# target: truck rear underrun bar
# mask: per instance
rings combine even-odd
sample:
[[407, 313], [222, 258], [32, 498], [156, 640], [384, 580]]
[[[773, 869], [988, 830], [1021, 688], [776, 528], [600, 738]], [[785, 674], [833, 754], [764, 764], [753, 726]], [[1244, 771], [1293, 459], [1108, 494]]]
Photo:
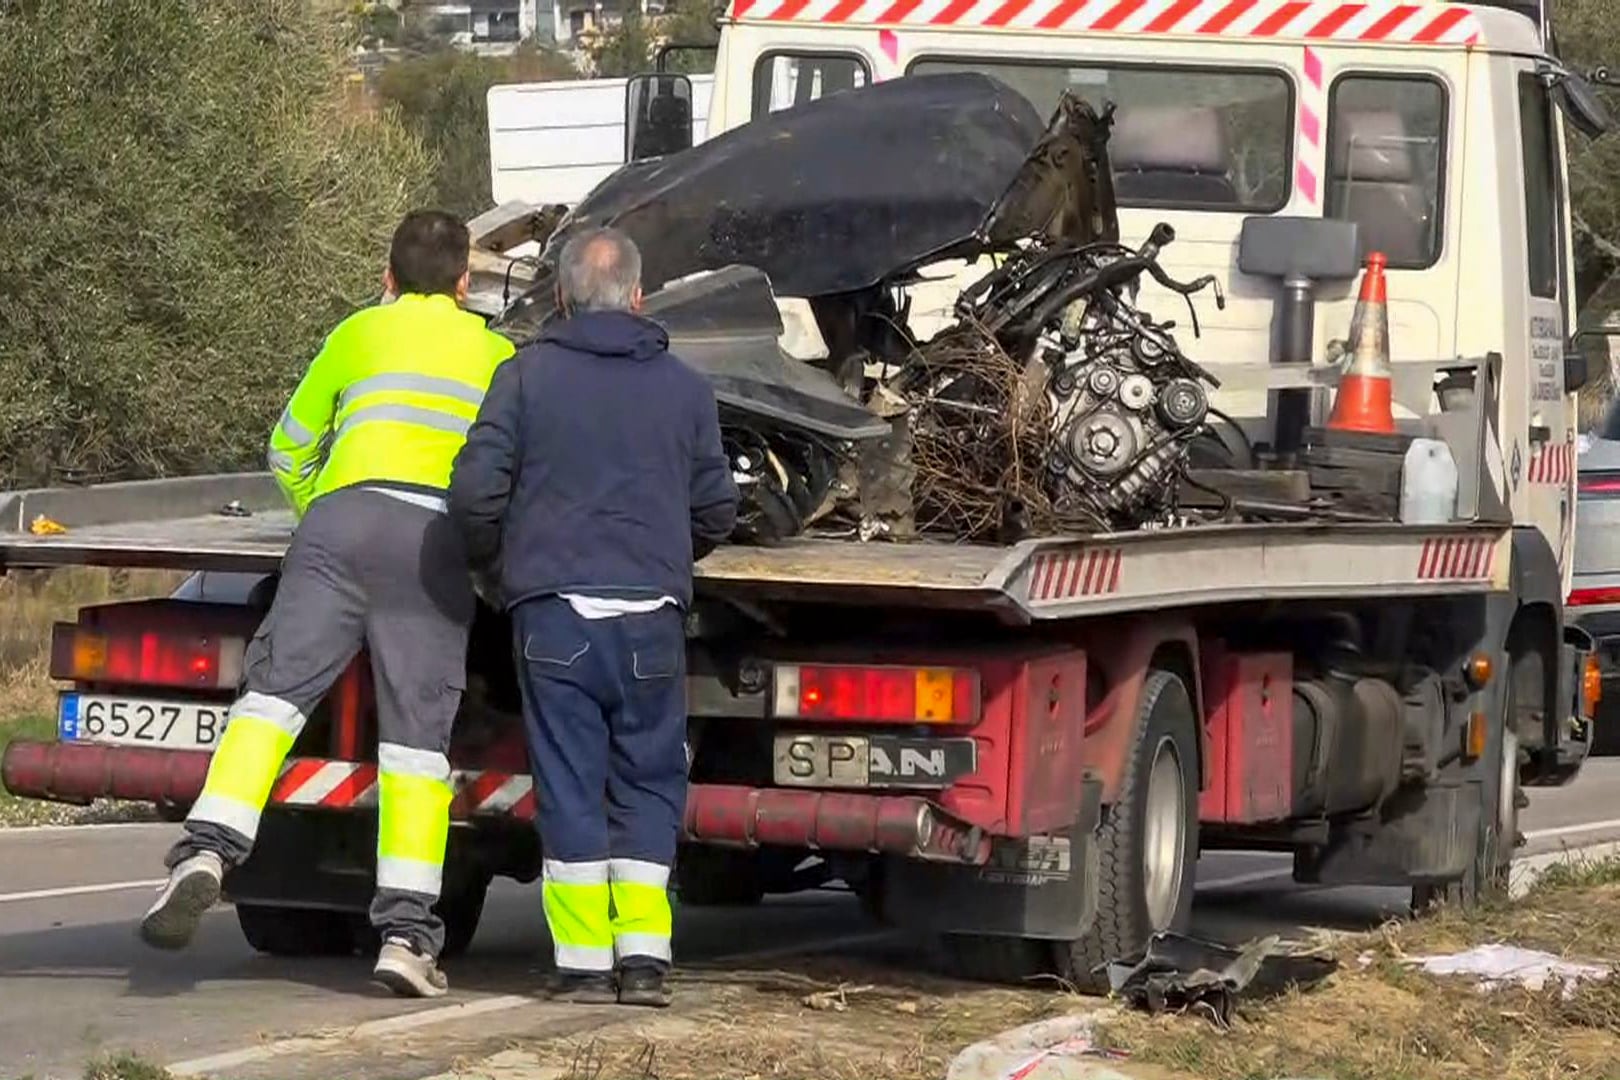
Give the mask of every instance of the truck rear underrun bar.
[[[738, 847], [774, 846], [897, 855], [933, 861], [984, 864], [990, 856], [990, 837], [956, 821], [928, 800], [917, 797], [695, 784], [689, 789], [684, 828], [688, 840]], [[201, 792], [211, 754], [206, 752], [21, 740], [11, 743], [0, 762], [0, 779], [12, 793], [27, 797], [84, 803], [100, 797], [187, 807]], [[350, 811], [376, 807], [378, 784], [375, 764], [312, 758], [298, 758], [287, 761], [271, 793], [271, 804], [313, 810]], [[456, 790], [450, 813], [457, 820], [500, 818], [528, 821], [536, 815], [533, 785], [529, 776], [489, 770], [458, 770], [451, 777]]]

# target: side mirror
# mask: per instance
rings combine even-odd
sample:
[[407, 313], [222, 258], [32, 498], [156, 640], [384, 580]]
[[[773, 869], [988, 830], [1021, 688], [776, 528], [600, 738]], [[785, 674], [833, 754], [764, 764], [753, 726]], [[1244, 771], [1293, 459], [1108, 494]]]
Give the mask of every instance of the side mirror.
[[1591, 82], [1579, 74], [1570, 71], [1560, 82], [1558, 88], [1558, 100], [1571, 124], [1589, 138], [1598, 139], [1610, 129], [1611, 123], [1607, 110], [1597, 94]]
[[693, 93], [690, 79], [682, 74], [653, 73], [634, 76], [627, 81], [625, 115], [625, 158], [627, 162], [662, 156], [690, 148], [693, 144]]
[[1598, 327], [1577, 331], [1571, 338], [1564, 357], [1564, 393], [1573, 393], [1592, 382], [1596, 374], [1609, 369], [1611, 343], [1620, 336], [1620, 327]]

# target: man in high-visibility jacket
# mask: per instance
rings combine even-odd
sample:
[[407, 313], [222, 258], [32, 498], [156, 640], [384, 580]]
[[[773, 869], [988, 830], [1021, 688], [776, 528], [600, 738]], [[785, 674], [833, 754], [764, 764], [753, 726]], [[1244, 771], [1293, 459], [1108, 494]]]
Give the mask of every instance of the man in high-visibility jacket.
[[439, 895], [452, 794], [447, 749], [464, 682], [466, 642], [476, 602], [462, 542], [443, 511], [451, 468], [498, 365], [514, 352], [512, 345], [458, 306], [467, 292], [468, 231], [456, 218], [430, 210], [408, 214], [394, 233], [384, 285], [389, 302], [362, 310], [333, 329], [270, 435], [269, 466], [300, 519], [286, 555], [275, 600], [246, 654], [244, 692], [232, 707], [202, 792], [185, 822], [186, 835], [169, 853], [170, 878], [141, 924], [141, 935], [152, 946], [178, 949], [190, 940], [203, 913], [219, 898], [223, 872], [248, 857], [274, 780], [312, 710], [365, 643], [369, 651], [378, 704], [379, 825], [376, 888], [371, 917], [384, 942], [374, 976], [399, 994], [441, 996], [448, 985], [437, 965], [445, 928], [432, 909]]

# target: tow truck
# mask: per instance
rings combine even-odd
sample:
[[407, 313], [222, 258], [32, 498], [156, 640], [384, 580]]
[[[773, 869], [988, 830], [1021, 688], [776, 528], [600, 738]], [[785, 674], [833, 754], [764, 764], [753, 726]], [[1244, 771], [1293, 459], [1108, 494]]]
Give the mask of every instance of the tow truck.
[[[1361, 249], [1386, 253], [1397, 429], [1445, 442], [1459, 470], [1449, 519], [1417, 523], [1320, 517], [1033, 537], [1009, 544], [894, 543], [807, 537], [768, 547], [725, 546], [700, 563], [689, 631], [691, 781], [676, 886], [683, 904], [738, 903], [842, 878], [880, 919], [937, 937], [956, 972], [1001, 980], [1050, 972], [1095, 987], [1098, 967], [1189, 921], [1198, 852], [1221, 847], [1293, 852], [1297, 881], [1410, 887], [1415, 904], [1472, 902], [1505, 886], [1526, 786], [1567, 783], [1588, 753], [1597, 685], [1590, 640], [1566, 620], [1574, 507], [1574, 401], [1587, 370], [1574, 333], [1565, 127], [1598, 132], [1605, 122], [1586, 81], [1551, 52], [1541, 10], [1457, 4], [1209, 0], [735, 0], [723, 18], [708, 124], [709, 139], [822, 92], [945, 71], [987, 72], [1049, 110], [1066, 88], [1155, 118], [1114, 143], [1121, 232], [1138, 240], [1165, 222], [1180, 236], [1164, 263], [1180, 275], [1215, 274], [1230, 303], [1205, 317], [1197, 357], [1223, 384], [1214, 401], [1256, 442], [1275, 440], [1285, 400], [1320, 419], [1332, 399], [1330, 349], [1352, 320], [1355, 282], [1312, 261], [1343, 265], [1330, 224], [1355, 222]], [[0, 500], [0, 564], [8, 571], [86, 565], [194, 570], [173, 598], [89, 607], [53, 633], [51, 674], [63, 682], [58, 739], [12, 742], [0, 768], [14, 794], [63, 801], [132, 799], [180, 816], [196, 795], [294, 524], [268, 477], [242, 474], [12, 493]], [[365, 946], [377, 783], [370, 675], [359, 660], [310, 721], [279, 777], [254, 855], [224, 883], [248, 941], [268, 953], [346, 952]], [[533, 880], [541, 865], [505, 617], [486, 608], [474, 628], [452, 757], [457, 794], [442, 910], [452, 953], [470, 942], [492, 876]], [[666, 126], [632, 144], [676, 152], [692, 137], [650, 100], [683, 93], [681, 76], [656, 73], [630, 80], [627, 124]], [[1279, 356], [1273, 319], [1305, 291], [1308, 336], [1309, 355]], [[66, 531], [33, 533], [41, 517]]]

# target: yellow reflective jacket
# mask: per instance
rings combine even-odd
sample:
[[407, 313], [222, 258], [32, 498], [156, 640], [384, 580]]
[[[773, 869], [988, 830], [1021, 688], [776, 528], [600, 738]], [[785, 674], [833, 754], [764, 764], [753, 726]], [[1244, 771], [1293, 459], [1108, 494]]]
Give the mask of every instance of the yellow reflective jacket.
[[349, 317], [331, 332], [292, 396], [269, 441], [269, 467], [300, 518], [318, 496], [353, 484], [372, 483], [435, 494], [448, 488], [451, 469], [497, 366], [515, 351], [510, 341], [487, 329], [481, 317], [464, 311], [448, 296], [407, 294], [390, 303], [367, 308]]

